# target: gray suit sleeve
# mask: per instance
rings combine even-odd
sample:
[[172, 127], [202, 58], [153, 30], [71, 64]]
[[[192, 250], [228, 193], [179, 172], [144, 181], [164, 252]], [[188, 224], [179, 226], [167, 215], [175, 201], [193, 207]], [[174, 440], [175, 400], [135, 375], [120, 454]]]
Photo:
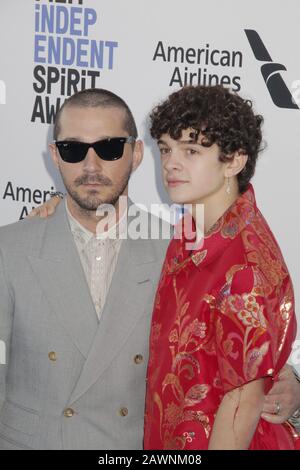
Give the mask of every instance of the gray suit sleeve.
[[13, 315], [13, 303], [12, 294], [9, 288], [8, 282], [4, 266], [4, 263], [1, 248], [0, 250], [0, 409], [1, 409], [5, 396], [6, 378], [7, 366], [9, 358], [9, 349]]

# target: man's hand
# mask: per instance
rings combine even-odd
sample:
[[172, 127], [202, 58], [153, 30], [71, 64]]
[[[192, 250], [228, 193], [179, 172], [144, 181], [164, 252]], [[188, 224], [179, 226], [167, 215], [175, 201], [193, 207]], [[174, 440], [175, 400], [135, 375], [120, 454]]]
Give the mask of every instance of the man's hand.
[[61, 200], [62, 199], [58, 196], [53, 196], [52, 198], [47, 201], [42, 205], [37, 207], [31, 211], [28, 215], [28, 217], [32, 217], [37, 216], [41, 218], [46, 218], [54, 213], [57, 207]]
[[261, 417], [271, 423], [277, 424], [282, 423], [289, 419], [292, 415], [300, 406], [300, 384], [297, 380], [290, 365], [285, 365], [281, 371], [277, 380], [268, 394], [265, 399], [263, 410]]

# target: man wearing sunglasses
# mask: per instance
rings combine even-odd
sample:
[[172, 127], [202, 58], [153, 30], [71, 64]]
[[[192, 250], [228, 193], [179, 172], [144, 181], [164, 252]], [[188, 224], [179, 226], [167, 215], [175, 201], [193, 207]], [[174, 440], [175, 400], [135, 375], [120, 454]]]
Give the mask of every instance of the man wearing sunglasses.
[[[54, 131], [54, 143], [50, 145], [52, 157], [62, 176], [67, 192], [66, 200], [60, 204], [52, 216], [44, 219], [34, 218], [0, 230], [0, 284], [1, 306], [0, 336], [11, 346], [6, 368], [0, 366], [0, 392], [5, 400], [0, 413], [0, 449], [30, 448], [39, 449], [142, 449], [146, 367], [148, 355], [148, 339], [153, 300], [168, 240], [138, 239], [111, 239], [96, 231], [100, 219], [95, 215], [99, 205], [108, 203], [119, 209], [120, 196], [127, 196], [130, 174], [140, 165], [143, 150], [132, 115], [126, 103], [114, 94], [103, 90], [87, 90], [71, 97], [57, 115]], [[264, 411], [269, 413], [268, 419], [282, 420], [296, 409], [299, 387], [288, 367], [273, 390], [273, 395], [266, 399]], [[117, 226], [121, 234], [128, 213], [117, 210]]]
[[[143, 145], [137, 137], [135, 121], [126, 103], [113, 93], [103, 90], [89, 90], [78, 93], [67, 100], [57, 115], [54, 130], [54, 141], [50, 146], [52, 158], [62, 177], [68, 195], [53, 216], [46, 219], [29, 219], [0, 229], [0, 338], [6, 342], [8, 354], [6, 366], [0, 365], [0, 395], [4, 401], [0, 414], [0, 449], [141, 449], [143, 444], [143, 427], [146, 371], [148, 352], [148, 339], [154, 294], [168, 240], [151, 240], [150, 234], [144, 239], [116, 238], [108, 236], [109, 232], [99, 232], [97, 210], [102, 204], [114, 206], [117, 215], [116, 226], [120, 235], [126, 232], [127, 211], [119, 206], [120, 196], [127, 197], [129, 177], [142, 161]], [[151, 217], [152, 224], [159, 220]]]

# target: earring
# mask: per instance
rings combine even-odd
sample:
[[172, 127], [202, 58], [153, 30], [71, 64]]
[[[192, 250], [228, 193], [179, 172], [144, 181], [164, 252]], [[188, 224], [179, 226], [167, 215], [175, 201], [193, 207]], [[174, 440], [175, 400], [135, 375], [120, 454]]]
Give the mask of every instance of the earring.
[[230, 179], [228, 176], [227, 181], [227, 185], [226, 192], [229, 196], [231, 194]]

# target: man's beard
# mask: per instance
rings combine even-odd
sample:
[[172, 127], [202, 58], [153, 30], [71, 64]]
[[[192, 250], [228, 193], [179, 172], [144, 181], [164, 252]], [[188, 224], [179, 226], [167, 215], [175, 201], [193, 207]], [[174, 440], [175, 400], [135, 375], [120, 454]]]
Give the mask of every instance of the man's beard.
[[[82, 210], [86, 212], [95, 211], [103, 204], [110, 204], [115, 206], [119, 198], [124, 192], [128, 184], [132, 170], [132, 164], [127, 172], [120, 181], [117, 186], [114, 187], [113, 182], [107, 177], [98, 173], [91, 175], [87, 174], [77, 178], [72, 184], [67, 183], [62, 173], [61, 175], [67, 192]], [[100, 196], [98, 190], [90, 190], [88, 196], [82, 197], [77, 189], [83, 184], [92, 184], [97, 183], [104, 187], [108, 188], [111, 187], [112, 191], [106, 197]]]

